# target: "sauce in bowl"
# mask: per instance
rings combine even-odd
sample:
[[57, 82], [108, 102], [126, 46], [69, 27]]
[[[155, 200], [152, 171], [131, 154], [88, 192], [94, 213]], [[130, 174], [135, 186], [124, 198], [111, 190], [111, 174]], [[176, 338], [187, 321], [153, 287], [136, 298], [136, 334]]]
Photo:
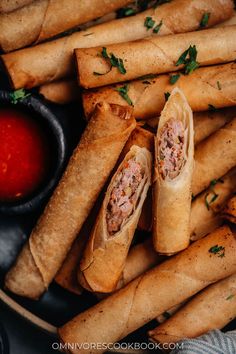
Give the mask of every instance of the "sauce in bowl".
[[2, 108], [0, 111], [0, 201], [5, 202], [14, 202], [28, 197], [38, 189], [42, 185], [46, 178], [49, 170], [49, 165], [50, 149], [49, 142], [42, 126], [32, 117], [23, 112], [9, 108]]

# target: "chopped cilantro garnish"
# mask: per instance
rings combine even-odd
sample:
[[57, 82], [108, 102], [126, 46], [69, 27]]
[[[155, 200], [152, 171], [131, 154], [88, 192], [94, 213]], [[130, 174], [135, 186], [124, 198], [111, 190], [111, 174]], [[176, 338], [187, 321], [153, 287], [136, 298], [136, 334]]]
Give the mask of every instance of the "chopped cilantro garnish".
[[136, 14], [136, 10], [135, 9], [131, 7], [126, 7], [128, 8], [122, 8], [118, 10], [117, 11], [117, 18], [119, 18], [128, 17], [133, 15]]
[[170, 76], [170, 84], [172, 84], [172, 85], [176, 83], [180, 77], [180, 74], [174, 74]]
[[25, 93], [27, 92], [23, 89], [19, 89], [11, 93], [10, 94], [10, 99], [11, 103], [16, 104], [32, 94], [28, 93]]
[[155, 24], [155, 21], [151, 18], [153, 17], [146, 17], [145, 20], [144, 25], [147, 29], [148, 30], [153, 28]]
[[128, 94], [128, 88], [129, 90], [128, 84], [125, 85], [116, 89], [116, 91], [118, 91], [121, 97], [126, 100], [126, 101], [129, 105], [133, 106], [133, 103]]
[[225, 256], [225, 247], [216, 245], [214, 246], [213, 246], [209, 249], [209, 253], [211, 253], [217, 255], [221, 258]]
[[124, 66], [123, 59], [119, 58], [118, 58], [112, 53], [108, 54], [107, 51], [106, 47], [103, 47], [102, 50], [101, 54], [103, 58], [108, 60], [111, 66], [110, 70], [108, 72], [104, 73], [93, 72], [94, 75], [104, 75], [108, 73], [113, 68], [111, 67], [116, 67], [121, 74], [126, 74], [126, 70]]
[[160, 23], [156, 25], [153, 30], [153, 33], [157, 34], [159, 31], [163, 23], [162, 20], [159, 22]]
[[209, 20], [210, 14], [211, 13], [204, 13], [200, 22], [200, 28], [205, 28], [207, 25]]
[[175, 66], [184, 65], [184, 73], [186, 74], [190, 74], [199, 67], [199, 63], [196, 61], [197, 57], [197, 50], [195, 45], [191, 46], [190, 44], [190, 46], [187, 50], [183, 52], [177, 61], [175, 65], [177, 65]]

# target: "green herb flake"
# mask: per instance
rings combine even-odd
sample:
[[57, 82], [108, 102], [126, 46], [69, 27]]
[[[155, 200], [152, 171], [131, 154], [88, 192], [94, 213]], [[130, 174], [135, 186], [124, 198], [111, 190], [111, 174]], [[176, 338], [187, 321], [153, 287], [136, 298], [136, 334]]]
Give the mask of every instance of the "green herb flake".
[[169, 92], [165, 92], [164, 95], [166, 103], [167, 102], [170, 96], [170, 93]]
[[209, 20], [210, 14], [211, 13], [204, 13], [200, 22], [200, 28], [205, 28], [207, 25]]
[[221, 85], [219, 81], [217, 81], [217, 86], [220, 91], [222, 89]]
[[133, 103], [128, 94], [128, 88], [129, 90], [128, 84], [125, 85], [116, 89], [116, 91], [118, 91], [120, 95], [129, 105], [133, 106]]
[[117, 10], [116, 14], [117, 12], [117, 18], [119, 18], [128, 17], [136, 14], [136, 10], [135, 9], [131, 7], [126, 7], [128, 8], [122, 8], [118, 10]]
[[173, 74], [175, 75], [171, 75], [170, 78], [170, 84], [172, 84], [172, 85], [176, 83], [180, 77], [180, 74]]
[[191, 46], [190, 44], [190, 47], [185, 51], [184, 51], [178, 59], [175, 65], [177, 66], [182, 65], [184, 65], [184, 73], [188, 75], [189, 74], [190, 74], [199, 67], [199, 64], [196, 59], [197, 59], [197, 50], [195, 45]]
[[25, 93], [27, 92], [23, 89], [20, 89], [15, 91], [11, 93], [10, 94], [10, 100], [12, 104], [16, 104], [32, 94], [28, 93]]
[[104, 75], [111, 71], [112, 67], [116, 67], [121, 74], [126, 74], [126, 68], [125, 70], [123, 59], [119, 58], [118, 58], [112, 53], [108, 54], [107, 51], [106, 47], [103, 47], [102, 50], [101, 54], [104, 59], [108, 60], [111, 66], [110, 70], [109, 71], [105, 73], [93, 72], [93, 74], [98, 76], [99, 75]]
[[230, 299], [234, 298], [235, 295], [234, 294], [230, 294], [226, 299], [227, 300], [232, 300]]
[[155, 24], [155, 21], [151, 18], [153, 17], [146, 17], [145, 20], [144, 25], [147, 29], [148, 30], [153, 28]]
[[157, 34], [159, 31], [163, 23], [162, 20], [161, 20], [158, 25], [155, 26], [153, 30], [153, 33]]
[[216, 245], [214, 246], [209, 249], [209, 253], [210, 253], [214, 254], [221, 258], [225, 256], [225, 247]]

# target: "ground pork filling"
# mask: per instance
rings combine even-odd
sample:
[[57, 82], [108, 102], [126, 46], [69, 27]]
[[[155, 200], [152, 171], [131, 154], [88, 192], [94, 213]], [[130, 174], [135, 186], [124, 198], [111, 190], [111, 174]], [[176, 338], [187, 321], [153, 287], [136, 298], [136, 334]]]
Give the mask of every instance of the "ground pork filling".
[[121, 226], [128, 218], [133, 212], [135, 208], [138, 199], [137, 190], [144, 176], [141, 165], [133, 158], [126, 162], [124, 167], [118, 175], [115, 181], [115, 187], [112, 189], [109, 202], [107, 206], [106, 220], [107, 224], [107, 228], [109, 235], [113, 235], [120, 230]]
[[181, 170], [185, 163], [185, 159], [184, 144], [185, 144], [184, 137], [184, 126], [182, 122], [173, 118], [169, 119], [162, 128], [160, 136], [158, 149], [159, 149], [158, 157], [159, 168], [162, 178], [164, 179], [166, 178], [173, 179], [178, 176]]

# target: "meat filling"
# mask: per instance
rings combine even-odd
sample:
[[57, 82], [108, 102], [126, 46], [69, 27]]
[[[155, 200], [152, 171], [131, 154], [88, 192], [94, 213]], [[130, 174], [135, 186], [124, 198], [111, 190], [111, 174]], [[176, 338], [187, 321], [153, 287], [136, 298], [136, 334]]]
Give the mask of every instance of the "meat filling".
[[107, 222], [107, 228], [109, 235], [113, 235], [120, 230], [121, 226], [129, 217], [133, 212], [135, 208], [138, 198], [137, 190], [144, 176], [141, 166], [135, 159], [131, 159], [126, 162], [124, 167], [118, 175], [115, 182], [115, 187], [112, 189], [109, 202], [107, 206], [106, 220]]
[[170, 178], [168, 179], [173, 179], [177, 177], [185, 163], [185, 155], [184, 146], [185, 142], [184, 135], [184, 126], [182, 122], [173, 118], [172, 118], [166, 122], [166, 123], [163, 127], [160, 135], [159, 144], [159, 160], [158, 158], [159, 168], [160, 172], [163, 179]]

